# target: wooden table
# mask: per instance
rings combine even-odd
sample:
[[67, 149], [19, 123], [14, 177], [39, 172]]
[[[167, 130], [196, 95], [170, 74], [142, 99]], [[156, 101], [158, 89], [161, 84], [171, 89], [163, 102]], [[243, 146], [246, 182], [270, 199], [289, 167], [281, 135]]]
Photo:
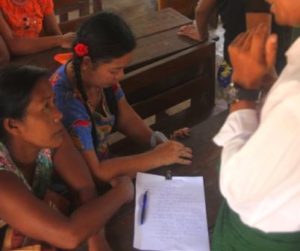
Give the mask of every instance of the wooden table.
[[[125, 78], [121, 83], [129, 101], [137, 112], [143, 117], [147, 117], [160, 112], [187, 99], [191, 99], [193, 110], [197, 114], [209, 110], [214, 106], [214, 99], [215, 63], [215, 48], [214, 43], [210, 42], [201, 44], [196, 41], [186, 38], [177, 36], [178, 27], [191, 22], [191, 20], [170, 8], [159, 11], [151, 11], [146, 15], [138, 15], [130, 17], [124, 17], [128, 23], [132, 28], [137, 40], [137, 47], [134, 53], [134, 59], [125, 70], [127, 74]], [[31, 64], [41, 66], [53, 71], [60, 65], [53, 60], [53, 55], [67, 51], [60, 48], [56, 48], [44, 52], [16, 58], [12, 62], [23, 64]], [[75, 22], [67, 27], [75, 27], [79, 22]]]
[[[137, 47], [134, 52], [134, 56], [133, 60], [125, 71], [129, 72], [142, 66], [154, 62], [171, 54], [174, 54], [180, 51], [198, 44], [197, 42], [189, 39], [180, 39], [176, 34], [177, 28], [192, 21], [169, 7], [161, 11], [155, 11], [151, 10], [145, 15], [140, 16], [138, 13], [134, 16], [130, 17], [123, 17], [131, 28], [137, 40]], [[44, 67], [52, 71], [61, 65], [53, 60], [53, 56], [58, 53], [67, 52], [70, 50], [59, 48], [54, 48], [43, 52], [22, 56], [14, 57], [12, 61], [18, 64], [30, 64]], [[82, 22], [88, 18], [87, 16], [85, 17], [81, 17], [77, 20], [72, 20], [68, 26], [69, 31], [76, 30]], [[161, 42], [161, 46], [157, 47], [157, 41]]]
[[128, 66], [126, 75], [122, 85], [126, 93], [127, 98], [137, 112], [143, 117], [147, 117], [160, 112], [187, 99], [191, 99], [191, 110], [193, 114], [200, 115], [206, 112], [212, 108], [214, 104], [215, 62], [215, 46], [213, 42], [202, 43], [183, 37], [179, 37], [177, 33], [180, 26], [190, 23], [192, 21], [171, 8], [167, 8], [157, 12], [149, 12], [147, 15], [134, 17], [125, 19], [131, 26], [137, 38], [137, 48], [134, 53], [134, 61]]
[[[134, 59], [125, 70], [126, 73], [125, 78], [121, 83], [129, 102], [141, 117], [145, 118], [155, 114], [158, 114], [168, 108], [188, 99], [191, 99], [191, 109], [193, 116], [200, 116], [209, 111], [214, 105], [215, 61], [215, 46], [213, 42], [200, 43], [196, 41], [183, 37], [177, 35], [178, 28], [183, 25], [191, 22], [191, 20], [170, 8], [159, 11], [150, 11], [145, 15], [137, 15], [124, 18], [132, 28], [137, 40], [137, 47], [134, 52]], [[56, 48], [46, 51], [30, 55], [15, 58], [12, 62], [22, 64], [31, 64], [41, 66], [53, 71], [60, 66], [53, 59], [54, 54], [67, 51], [60, 48]], [[67, 24], [68, 29], [74, 29], [81, 22], [76, 21]], [[86, 17], [81, 17], [80, 21], [84, 20]]]
[[[221, 200], [221, 198], [218, 187], [218, 177], [216, 167], [219, 161], [220, 153], [220, 149], [211, 141], [212, 137], [216, 134], [223, 123], [228, 113], [224, 112], [216, 116], [210, 118], [204, 122], [197, 125], [191, 128], [191, 137], [185, 140], [184, 143], [192, 148], [194, 157], [193, 162], [191, 166], [174, 165], [154, 170], [150, 173], [165, 175], [166, 170], [171, 170], [174, 176], [204, 176], [206, 204], [209, 230], [212, 230]], [[133, 245], [134, 208], [134, 202], [125, 206], [124, 206], [110, 222], [107, 227], [107, 233], [109, 242], [115, 251], [130, 251], [134, 250]]]

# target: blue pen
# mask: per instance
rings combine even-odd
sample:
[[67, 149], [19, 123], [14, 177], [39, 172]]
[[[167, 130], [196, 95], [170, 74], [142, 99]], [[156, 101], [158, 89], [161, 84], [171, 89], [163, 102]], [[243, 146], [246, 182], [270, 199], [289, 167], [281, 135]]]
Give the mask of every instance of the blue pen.
[[142, 208], [140, 222], [141, 226], [144, 223], [146, 215], [147, 202], [148, 196], [148, 191], [145, 191], [144, 196], [143, 194], [143, 199]]

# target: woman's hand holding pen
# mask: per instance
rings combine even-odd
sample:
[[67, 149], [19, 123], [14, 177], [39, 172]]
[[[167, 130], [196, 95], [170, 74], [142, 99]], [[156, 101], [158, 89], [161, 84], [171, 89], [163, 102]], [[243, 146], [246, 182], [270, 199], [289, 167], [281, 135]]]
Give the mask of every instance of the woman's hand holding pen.
[[191, 158], [192, 160], [192, 152], [191, 148], [187, 147], [180, 143], [172, 140], [168, 141], [160, 144], [154, 148], [150, 153], [154, 155], [153, 158], [158, 161], [158, 166], [169, 165], [174, 163], [188, 165], [192, 163]]
[[114, 188], [119, 189], [124, 197], [125, 203], [128, 202], [132, 201], [134, 197], [134, 187], [132, 181], [129, 177], [125, 176], [121, 176], [123, 177], [117, 177], [110, 181], [111, 186]]

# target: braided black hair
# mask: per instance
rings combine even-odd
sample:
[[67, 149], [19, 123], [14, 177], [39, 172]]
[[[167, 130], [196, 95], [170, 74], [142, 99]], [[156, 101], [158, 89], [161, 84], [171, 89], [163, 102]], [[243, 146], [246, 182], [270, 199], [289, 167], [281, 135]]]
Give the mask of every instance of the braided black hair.
[[73, 61], [73, 65], [76, 81], [76, 86], [80, 93], [83, 99], [85, 108], [91, 120], [92, 126], [92, 132], [93, 144], [95, 148], [96, 148], [98, 144], [98, 140], [95, 122], [94, 121], [92, 113], [88, 105], [88, 98], [84, 87], [82, 81], [81, 73], [81, 69], [82, 57], [75, 57]]
[[[99, 12], [90, 18], [84, 23], [82, 25], [77, 32], [77, 36], [73, 44], [73, 65], [76, 81], [76, 86], [83, 98], [85, 107], [91, 119], [92, 125], [92, 133], [94, 148], [97, 149], [98, 144], [98, 140], [95, 122], [93, 119], [92, 113], [87, 103], [88, 99], [85, 89], [82, 82], [81, 71], [81, 66], [83, 58], [75, 52], [74, 47], [80, 43], [88, 47], [88, 55], [94, 64], [106, 62], [109, 62], [114, 59], [121, 57], [130, 52], [135, 48], [136, 44], [134, 36], [128, 25], [117, 15], [109, 12]], [[104, 95], [110, 110], [117, 120], [118, 110], [117, 102], [112, 87], [108, 88], [104, 88]]]

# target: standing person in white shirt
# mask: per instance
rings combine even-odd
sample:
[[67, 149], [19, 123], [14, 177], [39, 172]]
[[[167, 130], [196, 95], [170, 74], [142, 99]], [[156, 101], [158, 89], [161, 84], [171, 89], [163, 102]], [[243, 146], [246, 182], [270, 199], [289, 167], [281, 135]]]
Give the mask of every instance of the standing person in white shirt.
[[[267, 28], [262, 25], [257, 28], [238, 36], [228, 49], [233, 67], [232, 81], [236, 84], [232, 88], [232, 102], [229, 115], [224, 125], [214, 139], [217, 144], [223, 147], [220, 172], [220, 188], [225, 201], [219, 213], [214, 234], [212, 249], [218, 251], [232, 250], [245, 251], [293, 251], [300, 250], [300, 156], [299, 152], [300, 138], [300, 38], [291, 46], [287, 53], [288, 64], [268, 92], [266, 87], [271, 78], [276, 57], [277, 43], [277, 35], [268, 35]], [[281, 25], [295, 26], [300, 24], [300, 0], [268, 0], [277, 23]], [[256, 104], [261, 90], [265, 91], [265, 98], [262, 106]]]

